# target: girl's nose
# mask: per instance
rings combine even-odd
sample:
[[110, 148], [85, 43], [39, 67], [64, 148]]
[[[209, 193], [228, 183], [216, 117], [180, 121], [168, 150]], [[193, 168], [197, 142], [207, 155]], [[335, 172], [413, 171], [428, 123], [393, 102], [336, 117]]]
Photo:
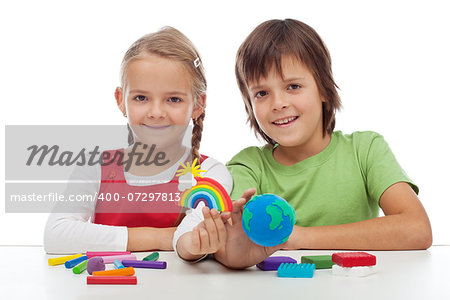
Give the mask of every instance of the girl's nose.
[[166, 117], [166, 113], [164, 107], [165, 106], [157, 101], [150, 101], [147, 113], [147, 117], [151, 119], [157, 119]]
[[286, 98], [282, 95], [278, 93], [274, 93], [272, 97], [272, 111], [275, 111], [287, 108], [289, 105], [289, 103]]

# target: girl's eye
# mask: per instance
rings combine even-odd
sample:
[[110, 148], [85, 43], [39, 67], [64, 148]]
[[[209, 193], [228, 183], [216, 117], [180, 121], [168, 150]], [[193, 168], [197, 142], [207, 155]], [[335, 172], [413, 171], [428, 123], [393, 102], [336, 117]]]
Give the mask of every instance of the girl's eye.
[[288, 88], [290, 90], [295, 90], [300, 88], [300, 85], [294, 84], [290, 84]]
[[257, 98], [261, 98], [267, 95], [267, 92], [265, 91], [260, 91], [256, 93], [255, 96]]
[[134, 99], [141, 102], [142, 101], [148, 100], [146, 99], [148, 98], [142, 95], [136, 95]]
[[172, 103], [177, 103], [183, 101], [179, 98], [175, 97], [172, 97], [167, 100]]

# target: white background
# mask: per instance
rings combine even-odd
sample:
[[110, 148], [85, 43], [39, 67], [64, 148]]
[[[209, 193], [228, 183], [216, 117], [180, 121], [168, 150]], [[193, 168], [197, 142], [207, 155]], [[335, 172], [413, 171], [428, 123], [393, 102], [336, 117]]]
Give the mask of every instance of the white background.
[[[338, 1], [240, 1], [78, 1], [70, 4], [65, 1], [16, 1], [0, 5], [0, 44], [1, 125], [125, 124], [125, 120], [115, 105], [113, 93], [119, 82], [119, 69], [122, 57], [130, 44], [141, 36], [167, 25], [173, 26], [185, 33], [199, 49], [206, 69], [208, 82], [208, 100], [201, 152], [215, 157], [224, 163], [244, 147], [261, 144], [247, 127], [243, 104], [234, 78], [234, 58], [238, 47], [255, 26], [266, 20], [276, 18], [296, 18], [312, 26], [323, 38], [331, 53], [335, 78], [339, 86], [344, 108], [337, 116], [337, 129], [348, 133], [360, 130], [373, 130], [383, 134], [403, 167], [420, 188], [420, 197], [432, 222], [435, 244], [450, 244], [448, 173], [450, 166], [448, 143], [450, 100], [449, 93], [450, 73], [450, 22], [445, 1]], [[41, 244], [47, 214], [4, 214], [4, 183], [0, 187], [0, 244]], [[1, 130], [0, 157], [4, 157], [4, 130]], [[4, 182], [4, 163], [1, 163], [0, 179]]]

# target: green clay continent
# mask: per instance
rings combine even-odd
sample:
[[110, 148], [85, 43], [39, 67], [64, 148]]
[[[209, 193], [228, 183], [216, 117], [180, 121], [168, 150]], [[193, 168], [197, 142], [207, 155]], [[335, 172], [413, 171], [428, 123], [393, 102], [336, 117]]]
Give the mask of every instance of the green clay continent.
[[276, 229], [280, 224], [283, 221], [282, 212], [279, 208], [278, 206], [270, 205], [269, 204], [266, 208], [266, 212], [271, 218], [271, 222], [269, 225], [269, 229], [272, 230]]
[[243, 219], [244, 225], [249, 232], [251, 231], [249, 224], [250, 221], [253, 217], [253, 213], [251, 211], [246, 208], [244, 211], [243, 215]]

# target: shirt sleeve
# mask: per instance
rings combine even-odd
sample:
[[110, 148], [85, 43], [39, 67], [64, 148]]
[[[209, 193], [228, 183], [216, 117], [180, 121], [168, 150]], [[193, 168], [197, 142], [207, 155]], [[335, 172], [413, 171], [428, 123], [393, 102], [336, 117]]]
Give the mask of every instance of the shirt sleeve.
[[[201, 165], [201, 169], [206, 171], [202, 176], [213, 179], [218, 182], [223, 186], [227, 193], [231, 192], [233, 185], [233, 180], [230, 174], [225, 166], [216, 160], [212, 158], [207, 158]], [[195, 209], [191, 209], [186, 212], [186, 215], [181, 222], [174, 233], [173, 243], [173, 247], [176, 254], [178, 257], [177, 244], [180, 237], [184, 234], [193, 230], [194, 227], [201, 223], [204, 219], [202, 212], [204, 205], [202, 201]], [[208, 255], [204, 255], [204, 256], [192, 262], [200, 261]]]
[[366, 183], [369, 196], [372, 201], [376, 201], [379, 205], [379, 201], [383, 193], [392, 185], [399, 182], [407, 182], [418, 195], [419, 189], [412, 181], [401, 167], [387, 143], [383, 137], [377, 133], [373, 133], [371, 140], [364, 144], [368, 145], [368, 146], [364, 164], [364, 171], [366, 178]]
[[[87, 203], [77, 204], [72, 208], [56, 206], [53, 211], [49, 216], [44, 231], [44, 248], [47, 253], [56, 254], [60, 254], [83, 253], [87, 251], [122, 251], [126, 250], [128, 239], [128, 234], [127, 227], [123, 226], [111, 226], [91, 223], [90, 220], [94, 214], [96, 199]], [[70, 195], [97, 195], [100, 187], [100, 165], [97, 169], [93, 168], [88, 169], [80, 167], [75, 169], [67, 185], [64, 196], [67, 200]], [[86, 178], [80, 183], [78, 178]]]
[[244, 191], [250, 188], [256, 188], [256, 194], [261, 194], [260, 181], [257, 174], [262, 172], [260, 171], [262, 163], [258, 164], [257, 161], [261, 160], [261, 155], [260, 150], [256, 147], [252, 147], [245, 149], [232, 158], [226, 165], [233, 179], [233, 189], [230, 196], [233, 201], [239, 199]]

